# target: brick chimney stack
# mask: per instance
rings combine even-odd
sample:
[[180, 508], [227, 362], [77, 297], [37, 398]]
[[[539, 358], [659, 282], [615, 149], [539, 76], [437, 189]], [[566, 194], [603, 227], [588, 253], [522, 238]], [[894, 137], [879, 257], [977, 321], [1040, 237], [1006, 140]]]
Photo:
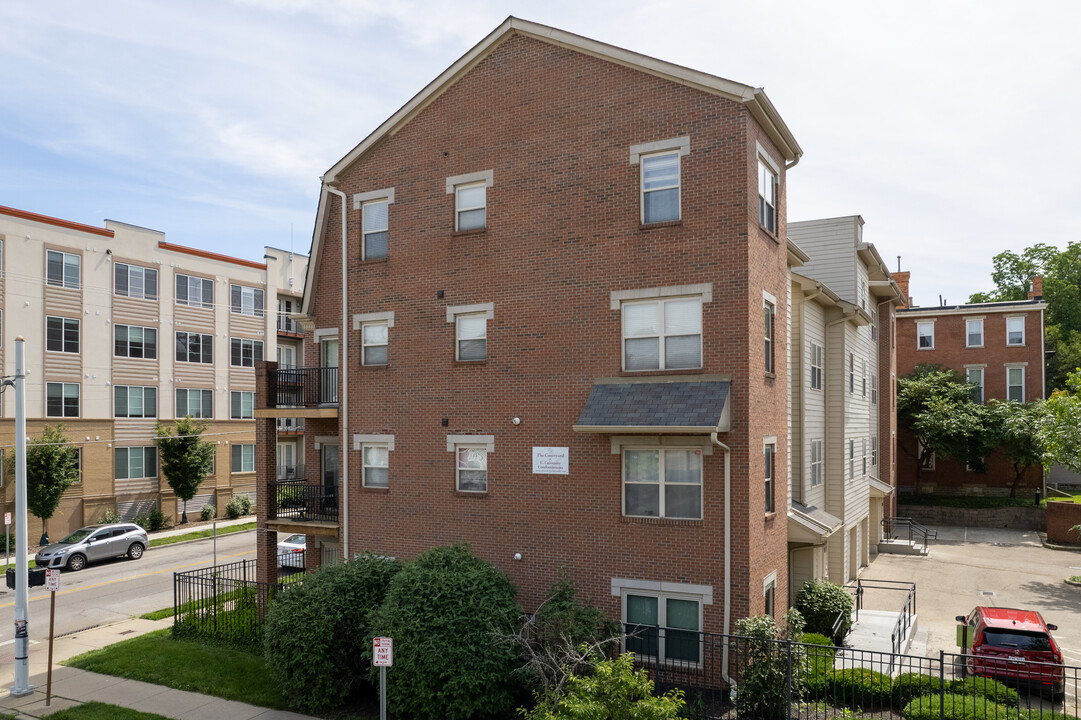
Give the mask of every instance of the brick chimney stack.
[[1036, 276], [1031, 279], [1030, 288], [1028, 294], [1028, 300], [1042, 300], [1043, 295], [1042, 286], [1042, 277]]
[[909, 296], [909, 289], [910, 271], [897, 271], [890, 274], [892, 278], [898, 285], [904, 296], [904, 304], [900, 307], [906, 307], [914, 305], [914, 304]]

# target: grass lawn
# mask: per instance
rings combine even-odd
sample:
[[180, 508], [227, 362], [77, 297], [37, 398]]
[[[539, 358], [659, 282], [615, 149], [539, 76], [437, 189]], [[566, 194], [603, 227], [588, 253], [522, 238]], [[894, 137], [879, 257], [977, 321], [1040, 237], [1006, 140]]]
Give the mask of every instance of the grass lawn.
[[171, 606], [156, 611], [145, 613], [139, 616], [141, 619], [158, 620], [174, 616], [174, 608]]
[[197, 692], [268, 708], [285, 709], [284, 700], [277, 686], [271, 681], [262, 657], [223, 645], [171, 638], [171, 630], [163, 629], [74, 657], [61, 664], [90, 671], [153, 683], [176, 689]]
[[[150, 543], [150, 547], [156, 547], [166, 545], [197, 539], [208, 538], [213, 536], [213, 528], [206, 529], [169, 537], [151, 539]], [[256, 522], [253, 522], [221, 528], [216, 532], [218, 536], [250, 530], [256, 528]]]
[[44, 717], [50, 720], [169, 720], [163, 716], [156, 714], [141, 712], [119, 706], [97, 702], [92, 702], [51, 713]]

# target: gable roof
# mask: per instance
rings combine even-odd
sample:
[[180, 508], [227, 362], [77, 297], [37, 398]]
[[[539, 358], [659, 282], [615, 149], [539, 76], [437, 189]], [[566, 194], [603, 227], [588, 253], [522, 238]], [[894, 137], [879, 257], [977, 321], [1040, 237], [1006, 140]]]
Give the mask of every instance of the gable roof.
[[[434, 101], [505, 41], [517, 35], [532, 38], [622, 65], [737, 102], [745, 106], [780, 152], [790, 167], [799, 161], [803, 151], [762, 88], [756, 88], [594, 40], [559, 29], [510, 16], [499, 26], [431, 82], [355, 147], [324, 174], [306, 279], [305, 288], [313, 288], [315, 275], [321, 262], [322, 238], [326, 227], [327, 185], [335, 185], [339, 176], [387, 136], [393, 134]], [[311, 293], [305, 292], [302, 313], [309, 314]]]

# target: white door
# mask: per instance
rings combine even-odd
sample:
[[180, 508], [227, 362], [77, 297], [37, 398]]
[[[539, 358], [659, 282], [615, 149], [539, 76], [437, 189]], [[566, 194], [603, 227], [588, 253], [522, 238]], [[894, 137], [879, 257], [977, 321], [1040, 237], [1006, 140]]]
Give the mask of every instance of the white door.
[[321, 402], [329, 404], [338, 402], [338, 377], [339, 355], [339, 338], [321, 339], [321, 360], [320, 367], [326, 369], [322, 372], [321, 383]]
[[291, 479], [295, 477], [296, 473], [296, 455], [297, 447], [296, 442], [279, 442], [277, 445], [277, 466], [279, 479]]
[[277, 345], [277, 360], [279, 369], [292, 369], [296, 367], [296, 347], [287, 345]]

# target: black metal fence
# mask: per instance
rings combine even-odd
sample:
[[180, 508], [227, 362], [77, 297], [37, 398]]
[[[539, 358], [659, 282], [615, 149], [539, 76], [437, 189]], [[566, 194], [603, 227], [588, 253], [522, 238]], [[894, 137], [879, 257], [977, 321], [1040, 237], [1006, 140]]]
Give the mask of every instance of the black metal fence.
[[894, 653], [830, 647], [656, 627], [628, 626], [624, 650], [636, 652], [636, 664], [649, 672], [658, 693], [677, 688], [683, 690], [687, 704], [685, 716], [704, 720], [718, 718], [768, 720], [796, 719], [823, 720], [845, 717], [922, 720], [1074, 720], [1080, 715], [1081, 667], [1004, 660], [996, 665], [975, 662], [971, 656], [941, 653], [936, 657], [920, 657]]
[[301, 522], [312, 521], [338, 522], [338, 495], [336, 487], [319, 484], [309, 484], [304, 478], [292, 480], [268, 481], [268, 519], [289, 519]]
[[258, 647], [261, 643], [263, 623], [268, 605], [275, 595], [285, 589], [289, 584], [260, 582], [256, 580], [256, 561], [243, 560], [238, 562], [201, 568], [191, 571], [174, 573], [174, 635], [178, 637], [197, 637], [212, 638], [242, 646]]
[[315, 368], [280, 368], [268, 373], [268, 398], [273, 399], [274, 407], [281, 408], [300, 407], [307, 408], [334, 405], [338, 404], [338, 367], [317, 367]]

